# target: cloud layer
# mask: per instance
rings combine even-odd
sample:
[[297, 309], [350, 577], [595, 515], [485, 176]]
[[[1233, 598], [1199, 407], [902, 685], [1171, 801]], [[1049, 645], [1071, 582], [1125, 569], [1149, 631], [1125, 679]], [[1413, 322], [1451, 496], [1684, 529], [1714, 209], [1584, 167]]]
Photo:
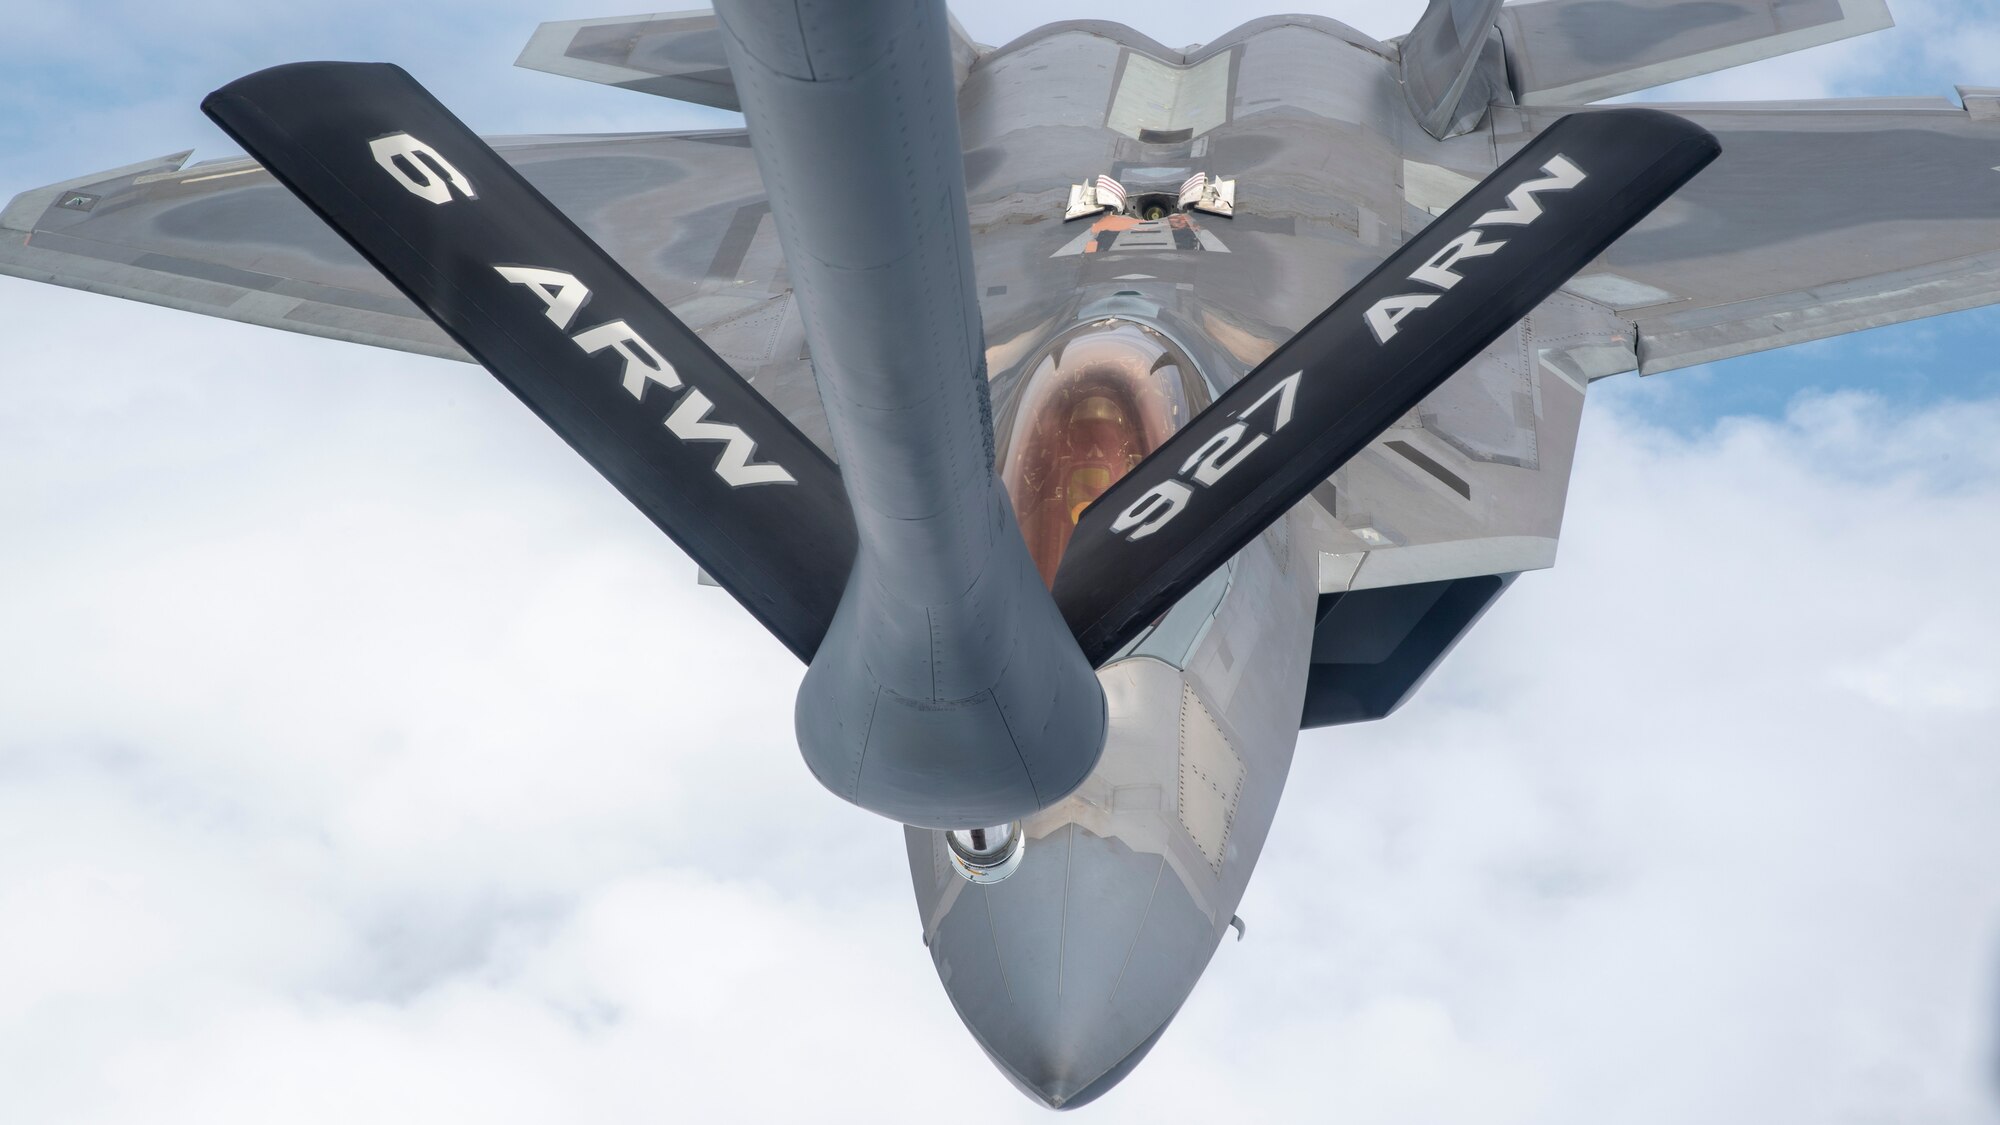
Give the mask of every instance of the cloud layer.
[[[653, 1120], [1045, 1120], [998, 1077], [957, 1023], [921, 949], [898, 832], [819, 791], [791, 745], [796, 663], [480, 371], [267, 332], [0, 279], [0, 1088], [0, 1120], [26, 1123]], [[1729, 378], [1740, 365], [1594, 389], [1560, 567], [1522, 580], [1405, 713], [1379, 726], [1310, 733], [1244, 915], [1249, 939], [1226, 947], [1159, 1050], [1093, 1118], [1503, 1122], [1988, 1121], [2000, 942], [2000, 662], [1989, 640], [2000, 626], [2000, 399], [1893, 406], [1863, 395], [1802, 396], [1783, 417], [1668, 430], [1648, 420], [1672, 379]], [[234, 8], [116, 6], [38, 7], [0, 71], [23, 151], [6, 190], [183, 146], [201, 89], [299, 52], [397, 59], [500, 129], [674, 127], [672, 106], [535, 75], [491, 79], [534, 21], [602, 10], [305, 6], [250, 26]], [[1801, 96], [1879, 81], [1876, 54], [1828, 47], [1817, 69], [1745, 72], [1698, 96]], [[1968, 9], [1902, 4], [1951, 74], [1981, 82]], [[1219, 34], [1235, 15], [1167, 5], [1127, 19], [1168, 42]], [[1415, 18], [1356, 3], [1327, 9], [1384, 36]], [[1020, 30], [966, 11], [981, 39]]]
[[[788, 725], [798, 666], [478, 371], [9, 283], [13, 347], [0, 419], [0, 629], [9, 653], [0, 716], [0, 1117], [23, 1122], [639, 1118], [820, 1112], [837, 1120], [1032, 1117], [959, 1029], [920, 949], [897, 832], [819, 792], [797, 760]], [[2000, 667], [1988, 639], [1999, 622], [2000, 401], [1897, 413], [1862, 395], [1801, 399], [1782, 422], [1735, 420], [1690, 440], [1646, 424], [1647, 387], [1611, 384], [1591, 408], [1561, 567], [1523, 580], [1406, 713], [1378, 726], [1310, 733], [1245, 916], [1250, 939], [1227, 947], [1158, 1053], [1096, 1116], [1337, 1109], [1351, 1121], [1975, 1120], [2000, 939], [2000, 760], [1992, 752]]]

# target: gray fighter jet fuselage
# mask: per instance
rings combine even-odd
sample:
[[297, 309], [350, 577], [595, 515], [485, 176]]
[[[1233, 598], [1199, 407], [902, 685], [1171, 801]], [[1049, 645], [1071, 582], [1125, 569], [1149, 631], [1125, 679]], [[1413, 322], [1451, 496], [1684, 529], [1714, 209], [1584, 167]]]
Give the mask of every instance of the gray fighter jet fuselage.
[[[739, 3], [720, 12], [545, 24], [521, 58], [526, 66], [747, 113], [746, 132], [494, 141], [495, 150], [838, 465], [859, 541], [851, 573], [793, 647], [813, 663], [799, 700], [799, 741], [816, 776], [841, 796], [903, 822], [925, 944], [956, 1010], [984, 1050], [1022, 1091], [1057, 1109], [1088, 1103], [1129, 1074], [1178, 1012], [1231, 925], [1274, 818], [1300, 729], [1381, 718], [1400, 706], [1516, 575], [1552, 565], [1586, 386], [1616, 372], [1661, 370], [2000, 300], [2000, 198], [1985, 179], [2000, 162], [2000, 95], [1966, 89], [1959, 104], [1921, 100], [1671, 107], [1721, 139], [1722, 158], [1317, 482], [1156, 612], [1141, 612], [1108, 654], [1081, 649], [1064, 622], [1064, 565], [1101, 497], [1115, 533], [1136, 543], [1169, 519], [1206, 519], [1193, 502], [1291, 421], [1290, 389], [1230, 408], [1236, 424], [1190, 456], [1147, 459], [1237, 387], [1560, 120], [1605, 97], [1886, 26], [1878, 0], [1722, 3], [1436, 0], [1410, 35], [1385, 44], [1321, 16], [1268, 16], [1184, 51], [1101, 21], [1054, 24], [995, 48], [972, 43], [934, 4]], [[349, 229], [339, 243], [260, 164], [167, 160], [22, 194], [0, 217], [0, 271], [348, 340], [481, 361], [559, 426], [464, 321], [452, 321]], [[1411, 261], [1359, 315], [1376, 343], [1427, 332], [1513, 237], [1595, 166], [1539, 161], [1448, 250]], [[434, 136], [355, 174], [386, 176], [439, 212], [480, 207], [482, 175]], [[593, 324], [582, 267], [554, 260], [490, 263], [521, 291], [522, 323]], [[672, 431], [734, 457], [721, 489], [797, 487], [789, 472], [751, 473], [749, 422], [715, 413]], [[674, 368], [624, 351], [632, 410], [682, 389]], [[1168, 481], [1130, 503], [1117, 487], [1144, 464]], [[338, 212], [272, 158], [284, 181], [338, 227]], [[646, 489], [564, 430], [637, 503]], [[725, 583], [777, 632], [781, 610], [756, 608], [738, 576]]]

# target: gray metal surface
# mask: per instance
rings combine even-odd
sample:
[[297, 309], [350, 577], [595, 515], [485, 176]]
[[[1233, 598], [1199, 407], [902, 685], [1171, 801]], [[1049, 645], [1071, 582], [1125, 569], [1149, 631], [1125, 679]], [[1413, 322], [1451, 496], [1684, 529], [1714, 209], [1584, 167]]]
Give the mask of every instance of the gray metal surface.
[[1438, 139], [1471, 129], [1490, 102], [1506, 89], [1504, 73], [1481, 73], [1481, 61], [1489, 44], [1499, 50], [1497, 23], [1503, 0], [1431, 0], [1430, 6], [1400, 46], [1402, 83], [1421, 128]]
[[[996, 671], [939, 662], [929, 607], [970, 589], [998, 544], [997, 589], [1039, 586], [992, 481], [996, 451], [975, 380], [982, 369], [1001, 430], [1051, 343], [1081, 324], [1129, 321], [1170, 340], [1216, 391], [1241, 377], [1528, 139], [1579, 102], [1885, 26], [1880, 0], [1548, 0], [1503, 8], [1476, 55], [1465, 51], [1489, 9], [1474, 0], [1441, 0], [1399, 50], [1321, 16], [1267, 16], [1184, 53], [1121, 25], [1081, 20], [1050, 25], [994, 49], [976, 49], [932, 18], [929, 55], [904, 62], [894, 31], [817, 44], [794, 14], [792, 46], [716, 74], [709, 15], [625, 17], [545, 27], [523, 64], [713, 105], [743, 92], [760, 139], [773, 135], [761, 173], [742, 133], [511, 140], [500, 149], [842, 462], [871, 506], [878, 551], [845, 629], [882, 663], [814, 670], [800, 741], [870, 720], [839, 709], [863, 678], [976, 688]], [[1552, 565], [1586, 386], [1622, 370], [1658, 370], [1996, 300], [2000, 282], [2000, 96], [1966, 89], [1961, 104], [1922, 99], [1672, 107], [1719, 134], [1722, 160], [1379, 439], [1098, 673], [1108, 727], [1101, 759], [1070, 795], [1025, 819], [1022, 866], [1003, 883], [976, 886], [955, 874], [935, 830], [908, 829], [909, 859], [926, 941], [953, 1006], [1010, 1079], [1045, 1104], [1075, 1106], [1101, 1094], [1148, 1051], [1195, 985], [1235, 912], [1273, 817], [1298, 730], [1319, 595], [1531, 570]], [[0, 218], [0, 270], [220, 315], [421, 352], [453, 349], [254, 166], [165, 159], [24, 194]], [[1133, 193], [1171, 192], [1195, 173], [1236, 181], [1235, 216], [1062, 218], [1071, 185], [1109, 174]], [[890, 57], [911, 103], [912, 146], [837, 98], [794, 96]], [[946, 620], [959, 638], [1047, 640], [1028, 616], [992, 609]], [[850, 230], [814, 226], [857, 207], [821, 196], [860, 182], [882, 207]], [[1361, 662], [1388, 642], [1328, 637], [1322, 655]], [[888, 18], [889, 5], [839, 6], [845, 20]], [[923, 284], [897, 272], [917, 259], [935, 263]], [[998, 607], [983, 589], [959, 605]], [[963, 260], [925, 257], [947, 242]]]
[[[1274, 16], [1254, 22], [1186, 56], [1114, 24], [1056, 24], [983, 57], [960, 95], [973, 237], [996, 403], [1007, 403], [1036, 347], [1076, 320], [1116, 313], [1164, 326], [1221, 386], [1231, 383], [1372, 269], [1401, 239], [1456, 199], [1449, 185], [1469, 186], [1497, 165], [1489, 136], [1470, 135], [1439, 143], [1414, 126], [1391, 50], [1332, 20]], [[1594, 302], [1567, 296], [1547, 304], [1330, 481], [1301, 513], [1318, 552], [1324, 592], [1548, 567], [1553, 561], [1570, 458], [1587, 379], [1636, 366], [1630, 324]], [[1108, 171], [1136, 191], [1202, 170], [1238, 181], [1236, 218], [1189, 217], [1195, 244], [1120, 241], [1086, 254], [1092, 222], [1060, 223], [1069, 185], [1097, 171]], [[1232, 73], [1227, 114], [1209, 131], [1170, 143], [1143, 143], [1110, 121], [1135, 55], [1149, 53], [1162, 62], [1200, 66], [1222, 58]], [[1462, 491], [1398, 449], [1443, 468]]]
[[801, 750], [815, 775], [837, 795], [899, 821], [943, 828], [995, 826], [1038, 811], [1074, 789], [1094, 766], [1104, 738], [1104, 702], [1096, 680], [1029, 558], [995, 467], [980, 315], [973, 275], [946, 12], [937, 0], [746, 0], [719, 8], [725, 44], [805, 323], [814, 367], [861, 541], [846, 595], [799, 691], [795, 722]]
[[1101, 1094], [1143, 1056], [1190, 994], [1236, 912], [1267, 833], [1290, 765], [1311, 631], [1312, 557], [1294, 514], [1239, 555], [1225, 597], [1203, 613], [1207, 628], [1178, 665], [1143, 655], [1116, 661], [1100, 671], [1110, 705], [1111, 734], [1100, 766], [1075, 794], [1025, 824], [1030, 841], [1020, 870], [1004, 884], [977, 887], [951, 872], [940, 833], [909, 828], [906, 833], [927, 946], [955, 1008], [986, 1052], [1017, 1086], [1052, 1107], [1078, 1106]]
[[1891, 27], [1887, 0], [1543, 0], [1506, 6], [1499, 19], [1517, 99], [1524, 104], [1571, 105], [1587, 103]]
[[[1666, 206], [1627, 235], [1571, 288], [1608, 305], [1638, 326], [1641, 370], [1650, 373], [1985, 304], [2000, 298], [2000, 104], [1988, 92], [1966, 90], [1961, 103], [1925, 98], [1819, 102], [1663, 106], [1711, 129], [1724, 145], [1722, 157]], [[1504, 155], [1571, 108], [1496, 110], [1495, 142]]]
[[[959, 106], [989, 369], [1003, 392], [1011, 367], [1085, 304], [1083, 289], [1132, 290], [1196, 328], [1220, 378], [1247, 368], [1564, 108], [1495, 108], [1488, 130], [1434, 142], [1403, 107], [1396, 51], [1327, 19], [1297, 16], [1259, 19], [1186, 56], [1119, 25], [1082, 21], [1048, 26], [981, 56], [962, 86]], [[1326, 592], [1550, 566], [1582, 383], [1623, 369], [1653, 372], [1990, 302], [2000, 290], [2000, 225], [1993, 222], [2000, 104], [1991, 91], [1964, 90], [1962, 105], [1931, 99], [1677, 107], [1723, 138], [1724, 158], [1571, 286], [1579, 300], [1549, 303], [1513, 339], [1439, 391], [1391, 437], [1334, 477], [1316, 512]], [[0, 271], [273, 326], [434, 354], [457, 350], [260, 172], [224, 161], [185, 169], [170, 158], [23, 194], [0, 220]], [[743, 134], [501, 139], [500, 148], [815, 439], [828, 442], [786, 267]], [[1101, 170], [1142, 180], [1132, 169], [1200, 170], [1239, 181], [1236, 219], [1197, 218], [1202, 250], [1082, 252], [1078, 229], [1056, 219], [1067, 186]], [[1221, 122], [1177, 145], [1141, 143], [1110, 110], [1159, 89], [1158, 72], [1220, 61], [1228, 68]], [[1504, 18], [1576, 34], [1576, 51], [1618, 20], [1693, 18], [1671, 5], [1547, 3], [1507, 7]], [[1692, 5], [1706, 30], [1640, 46], [1673, 52], [1757, 28], [1747, 4]], [[1872, 10], [1850, 5], [1814, 28], [1873, 26]], [[1442, 479], [1389, 445], [1396, 439], [1450, 475]], [[1784, 21], [1825, 5], [1786, 6]], [[57, 205], [74, 191], [91, 210]], [[1197, 83], [1182, 117], [1205, 101]]]
[[636, 16], [620, 16], [541, 23], [515, 63], [522, 67], [727, 110], [741, 110], [727, 62], [716, 17], [710, 8]]
[[[707, 9], [550, 22], [540, 25], [515, 63], [521, 67], [723, 109], [741, 110], [714, 12]], [[953, 19], [949, 23], [954, 84], [963, 80], [980, 50]]]

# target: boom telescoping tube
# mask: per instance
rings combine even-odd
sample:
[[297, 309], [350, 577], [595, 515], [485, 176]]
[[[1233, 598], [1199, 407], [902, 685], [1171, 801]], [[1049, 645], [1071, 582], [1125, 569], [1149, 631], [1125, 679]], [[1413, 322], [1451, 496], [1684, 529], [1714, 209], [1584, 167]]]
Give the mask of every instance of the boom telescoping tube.
[[860, 544], [848, 588], [799, 693], [795, 717], [801, 750], [816, 776], [838, 795], [884, 816], [931, 828], [971, 828], [1005, 824], [1055, 803], [1083, 781], [1101, 753], [1107, 719], [1102, 690], [1031, 561], [995, 469], [982, 328], [974, 284], [947, 14], [941, 0], [725, 0], [717, 5], [726, 50], [796, 295]]

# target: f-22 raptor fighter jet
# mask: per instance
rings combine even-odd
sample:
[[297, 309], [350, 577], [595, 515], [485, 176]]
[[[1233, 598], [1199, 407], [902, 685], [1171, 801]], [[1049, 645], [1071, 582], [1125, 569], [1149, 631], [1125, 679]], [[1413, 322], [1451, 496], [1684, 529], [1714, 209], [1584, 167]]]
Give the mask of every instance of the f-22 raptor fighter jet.
[[185, 154], [20, 194], [0, 217], [0, 270], [257, 324], [483, 363], [808, 666], [795, 713], [805, 763], [833, 793], [904, 825], [924, 938], [946, 991], [975, 1040], [1025, 1093], [1054, 1108], [1084, 1105], [1127, 1076], [1169, 1025], [1230, 925], [1273, 818], [1299, 729], [1378, 719], [1399, 707], [1517, 574], [1552, 564], [1586, 386], [1615, 372], [1656, 372], [2000, 299], [2000, 91], [1963, 89], [1961, 99], [1592, 107], [1612, 96], [1888, 26], [1883, 0], [1434, 0], [1408, 36], [1382, 43], [1325, 17], [1271, 16], [1182, 51], [1115, 23], [1055, 23], [996, 48], [970, 42], [938, 0], [720, 0], [715, 11], [545, 24], [521, 56], [525, 66], [744, 113], [747, 130], [482, 141], [394, 66], [306, 62], [244, 77], [203, 104], [252, 156], [184, 167]]

